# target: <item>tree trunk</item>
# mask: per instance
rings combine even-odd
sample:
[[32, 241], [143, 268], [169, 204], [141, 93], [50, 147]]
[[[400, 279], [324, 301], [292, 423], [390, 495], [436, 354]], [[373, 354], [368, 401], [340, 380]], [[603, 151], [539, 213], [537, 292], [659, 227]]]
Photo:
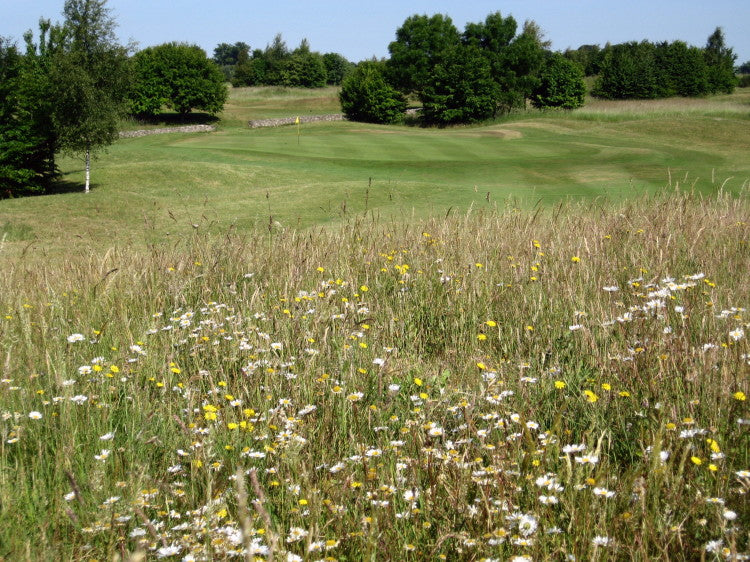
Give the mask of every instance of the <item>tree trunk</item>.
[[87, 147], [85, 157], [85, 193], [89, 193], [90, 183], [90, 151]]

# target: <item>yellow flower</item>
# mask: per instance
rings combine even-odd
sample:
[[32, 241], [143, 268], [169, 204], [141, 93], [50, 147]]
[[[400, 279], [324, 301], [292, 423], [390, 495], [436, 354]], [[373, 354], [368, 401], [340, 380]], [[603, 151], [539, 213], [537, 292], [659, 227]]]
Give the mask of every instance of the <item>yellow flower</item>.
[[702, 463], [703, 462], [701, 458], [695, 456], [691, 456], [691, 460], [695, 465], [700, 466]]
[[414, 384], [418, 386], [422, 386], [423, 382], [422, 379], [418, 378], [414, 378]]
[[484, 370], [486, 369], [486, 365], [482, 362], [478, 362], [476, 365], [480, 370]]
[[602, 389], [606, 391], [612, 390], [611, 389], [611, 385], [608, 383], [603, 383], [601, 386]]
[[581, 261], [579, 256], [573, 256], [571, 259], [572, 262], [577, 263]]
[[598, 400], [598, 396], [592, 391], [587, 389], [588, 390], [584, 390], [584, 393], [586, 397], [588, 402], [593, 403], [597, 401]]
[[566, 383], [562, 381], [558, 380], [554, 383], [556, 389], [563, 389], [566, 387]]
[[733, 394], [733, 398], [734, 398], [739, 401], [744, 401], [746, 400], [746, 396], [744, 392], [740, 391], [738, 391]]
[[487, 338], [488, 337], [484, 334], [478, 334], [477, 337], [478, 340], [481, 341], [485, 341]]
[[492, 320], [489, 320], [485, 322], [486, 325], [490, 327], [494, 327], [498, 325], [497, 324], [496, 322]]

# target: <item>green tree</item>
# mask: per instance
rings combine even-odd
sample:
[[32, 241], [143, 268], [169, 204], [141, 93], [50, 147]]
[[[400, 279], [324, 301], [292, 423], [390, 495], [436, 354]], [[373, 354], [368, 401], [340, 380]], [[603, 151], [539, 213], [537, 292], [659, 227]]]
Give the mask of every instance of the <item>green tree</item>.
[[240, 57], [243, 53], [247, 56], [250, 51], [250, 46], [243, 42], [237, 42], [233, 44], [221, 43], [214, 48], [213, 61], [219, 66], [232, 66], [238, 64]]
[[284, 86], [297, 87], [316, 88], [325, 86], [327, 74], [323, 58], [319, 53], [310, 51], [308, 40], [303, 39], [302, 43], [289, 57], [284, 60], [282, 67], [282, 78]]
[[396, 32], [396, 40], [388, 45], [390, 57], [387, 63], [389, 82], [397, 89], [405, 93], [414, 92], [418, 94], [431, 82], [433, 69], [443, 61], [447, 55], [460, 41], [459, 33], [448, 16], [438, 14], [430, 17], [426, 15], [415, 15], [408, 18]]
[[355, 121], [378, 123], [392, 123], [401, 119], [406, 108], [406, 103], [402, 95], [386, 82], [384, 64], [374, 61], [367, 61], [361, 63], [350, 73], [344, 78], [339, 96], [343, 112], [348, 119]]
[[565, 109], [574, 109], [580, 107], [584, 104], [586, 89], [583, 77], [583, 71], [580, 65], [557, 53], [552, 53], [546, 59], [541, 70], [539, 83], [531, 97], [531, 104], [540, 109], [558, 108]]
[[423, 105], [422, 119], [425, 123], [443, 125], [480, 121], [491, 117], [496, 113], [498, 88], [492, 76], [490, 64], [481, 49], [474, 45], [464, 45], [458, 44], [449, 53], [445, 53], [441, 62], [435, 66], [432, 78], [419, 95]]
[[354, 65], [343, 56], [337, 53], [325, 53], [323, 56], [323, 60], [326, 70], [326, 83], [332, 85], [340, 85], [344, 79], [345, 75], [353, 69]]
[[607, 51], [601, 66], [601, 72], [596, 82], [592, 93], [599, 97], [610, 99], [649, 99], [658, 97], [659, 87], [659, 72], [656, 62], [656, 49], [653, 43], [644, 41], [639, 43], [631, 42], [611, 46]]
[[54, 54], [49, 71], [53, 99], [52, 120], [56, 131], [58, 147], [68, 153], [84, 156], [86, 167], [85, 191], [89, 192], [91, 156], [117, 139], [119, 119], [126, 113], [130, 76], [127, 51], [117, 43], [114, 31], [116, 25], [104, 0], [66, 0], [63, 11], [64, 17], [62, 47]]
[[135, 83], [131, 99], [132, 111], [137, 114], [152, 116], [158, 114], [164, 105], [184, 116], [195, 109], [215, 114], [222, 110], [228, 94], [222, 73], [214, 62], [207, 58], [205, 51], [198, 46], [180, 43], [167, 43], [140, 51], [134, 57]]
[[737, 78], [734, 72], [734, 63], [737, 57], [732, 48], [726, 46], [722, 29], [718, 26], [713, 33], [709, 36], [704, 52], [706, 65], [708, 66], [708, 78], [709, 90], [713, 93], [732, 93], [737, 84]]
[[700, 48], [688, 46], [684, 41], [677, 41], [670, 43], [664, 42], [656, 45], [655, 56], [656, 69], [659, 77], [657, 83], [659, 97], [680, 96], [697, 96], [704, 95], [709, 92], [708, 75], [708, 69], [704, 59], [704, 53]]
[[50, 121], [46, 88], [47, 82], [37, 70], [36, 53], [30, 53], [28, 57], [22, 57], [15, 45], [0, 37], [0, 198], [45, 192], [56, 175], [54, 156], [54, 134]]

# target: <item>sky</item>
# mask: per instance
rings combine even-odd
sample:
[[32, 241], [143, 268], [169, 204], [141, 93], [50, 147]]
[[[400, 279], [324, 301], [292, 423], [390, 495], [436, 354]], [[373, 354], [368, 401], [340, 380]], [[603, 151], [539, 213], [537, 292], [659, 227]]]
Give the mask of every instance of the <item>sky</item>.
[[[431, 0], [373, 0], [363, 3], [346, 0], [212, 0], [108, 0], [107, 4], [118, 25], [117, 33], [121, 44], [134, 43], [141, 48], [172, 41], [188, 42], [202, 46], [211, 57], [216, 44], [242, 41], [254, 48], [264, 48], [280, 32], [290, 49], [297, 46], [306, 37], [312, 49], [323, 53], [337, 52], [354, 62], [373, 57], [388, 57], [388, 45], [405, 19], [414, 14], [447, 14], [461, 31], [467, 22], [481, 22], [490, 13], [500, 11], [504, 16], [511, 15], [521, 24], [528, 19], [534, 20], [542, 29], [555, 50], [587, 44], [617, 43], [635, 40], [667, 41], [682, 40], [695, 46], [704, 46], [707, 38], [717, 26], [722, 27], [727, 45], [738, 55], [737, 64], [750, 60], [750, 35], [747, 31], [750, 14], [749, 0], [533, 0]], [[61, 22], [64, 0], [0, 0], [0, 36], [22, 42], [22, 34], [29, 29], [36, 30], [39, 17]]]

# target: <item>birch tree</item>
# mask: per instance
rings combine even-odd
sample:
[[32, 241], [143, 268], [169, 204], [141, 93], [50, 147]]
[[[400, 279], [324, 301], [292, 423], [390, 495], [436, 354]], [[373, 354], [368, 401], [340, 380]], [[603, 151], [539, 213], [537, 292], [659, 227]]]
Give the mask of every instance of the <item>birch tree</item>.
[[85, 165], [85, 191], [89, 193], [91, 161], [92, 156], [117, 140], [119, 120], [127, 112], [127, 99], [130, 77], [127, 49], [118, 44], [114, 31], [116, 24], [104, 0], [66, 0], [63, 11], [65, 18], [63, 25], [64, 47], [58, 51], [50, 70], [50, 77], [54, 92], [53, 122], [58, 136], [58, 145], [63, 152], [84, 157]]

